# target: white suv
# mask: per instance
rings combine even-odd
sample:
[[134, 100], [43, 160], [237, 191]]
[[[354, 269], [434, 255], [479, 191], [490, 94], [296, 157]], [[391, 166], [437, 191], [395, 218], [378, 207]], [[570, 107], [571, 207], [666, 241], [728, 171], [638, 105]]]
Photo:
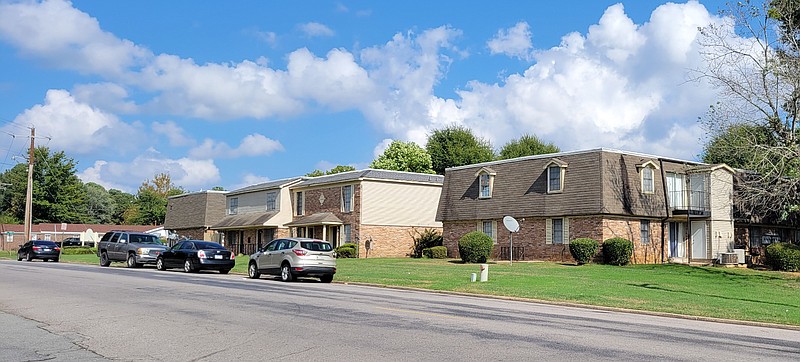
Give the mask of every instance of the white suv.
[[274, 240], [250, 256], [248, 267], [248, 274], [250, 278], [257, 279], [262, 274], [279, 275], [282, 281], [288, 282], [293, 280], [297, 277], [318, 277], [324, 283], [330, 283], [336, 271], [336, 261], [331, 244], [325, 241], [305, 238], [285, 238]]

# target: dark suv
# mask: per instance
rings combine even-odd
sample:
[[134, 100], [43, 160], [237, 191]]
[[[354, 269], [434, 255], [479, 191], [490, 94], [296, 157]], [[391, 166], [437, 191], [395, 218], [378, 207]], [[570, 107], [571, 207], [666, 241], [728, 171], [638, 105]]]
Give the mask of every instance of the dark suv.
[[108, 231], [101, 239], [98, 245], [97, 252], [100, 259], [100, 265], [104, 267], [108, 266], [113, 262], [126, 262], [127, 267], [132, 268], [140, 267], [145, 264], [155, 264], [158, 256], [167, 249], [167, 248], [156, 235], [138, 232], [120, 231]]

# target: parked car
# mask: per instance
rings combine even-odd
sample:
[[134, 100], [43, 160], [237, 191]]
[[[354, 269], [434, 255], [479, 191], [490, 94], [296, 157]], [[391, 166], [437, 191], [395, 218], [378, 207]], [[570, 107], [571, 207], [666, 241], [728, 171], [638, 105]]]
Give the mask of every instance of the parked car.
[[59, 262], [60, 252], [60, 248], [54, 241], [38, 240], [31, 240], [20, 246], [17, 255], [17, 260], [20, 261], [24, 259], [31, 262], [34, 259], [41, 259], [45, 261], [51, 260], [55, 262]]
[[180, 242], [163, 252], [157, 257], [156, 266], [158, 270], [164, 270], [172, 268], [182, 268], [186, 273], [202, 270], [217, 270], [222, 274], [226, 274], [235, 266], [235, 255], [220, 244], [213, 242], [194, 240], [186, 240]]
[[333, 279], [336, 269], [336, 261], [332, 245], [325, 241], [306, 238], [286, 238], [273, 240], [258, 251], [250, 256], [248, 267], [248, 274], [250, 278], [257, 279], [262, 274], [279, 275], [282, 281], [289, 282], [298, 277], [317, 277], [324, 283], [330, 283]]
[[167, 249], [167, 248], [156, 235], [146, 233], [116, 230], [108, 232], [103, 236], [98, 244], [97, 253], [100, 259], [100, 266], [107, 267], [113, 262], [126, 262], [127, 267], [132, 268], [140, 267], [145, 264], [155, 264], [158, 256]]
[[76, 237], [69, 237], [64, 239], [63, 239], [60, 244], [62, 247], [75, 246], [81, 246], [81, 243], [80, 238]]

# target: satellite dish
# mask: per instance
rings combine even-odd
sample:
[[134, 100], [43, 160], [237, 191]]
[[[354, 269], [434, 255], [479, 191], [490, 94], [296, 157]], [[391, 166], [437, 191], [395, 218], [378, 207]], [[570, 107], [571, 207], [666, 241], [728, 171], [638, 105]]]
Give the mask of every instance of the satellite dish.
[[509, 232], [514, 233], [519, 231], [520, 226], [517, 220], [511, 216], [504, 216], [503, 221], [503, 223], [506, 228]]

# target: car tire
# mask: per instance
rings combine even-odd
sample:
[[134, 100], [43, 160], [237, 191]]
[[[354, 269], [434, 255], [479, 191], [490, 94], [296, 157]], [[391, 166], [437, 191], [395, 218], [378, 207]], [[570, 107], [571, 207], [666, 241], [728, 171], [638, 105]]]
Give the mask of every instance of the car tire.
[[141, 264], [137, 263], [135, 257], [135, 255], [131, 253], [132, 254], [129, 254], [127, 259], [126, 260], [126, 264], [128, 268], [137, 268], [141, 266]]
[[26, 256], [26, 261], [30, 261], [29, 262], [33, 260], [33, 257], [31, 253], [29, 251]]
[[52, 260], [52, 261], [57, 263], [58, 261], [59, 263], [59, 258], [55, 258], [50, 260]]
[[221, 269], [223, 270], [219, 270], [220, 274], [228, 274], [230, 271], [230, 269]]
[[323, 283], [331, 283], [333, 279], [333, 275], [324, 275], [320, 277], [320, 281]]
[[22, 261], [23, 259], [18, 252], [17, 257], [17, 261]]
[[249, 278], [253, 279], [257, 279], [259, 278], [261, 274], [258, 270], [257, 266], [255, 262], [251, 262], [248, 267], [248, 274]]
[[156, 262], [156, 269], [160, 271], [165, 271], [166, 269], [164, 265], [163, 258], [159, 257]]
[[194, 263], [189, 259], [186, 259], [184, 263], [184, 272], [189, 273], [191, 273], [195, 271]]
[[280, 277], [283, 282], [291, 282], [294, 280], [294, 276], [292, 273], [290, 265], [287, 263], [285, 263], [281, 265], [280, 273]]
[[108, 267], [111, 263], [111, 262], [108, 257], [107, 252], [103, 251], [105, 252], [101, 252], [100, 257], [100, 266], [103, 267]]

